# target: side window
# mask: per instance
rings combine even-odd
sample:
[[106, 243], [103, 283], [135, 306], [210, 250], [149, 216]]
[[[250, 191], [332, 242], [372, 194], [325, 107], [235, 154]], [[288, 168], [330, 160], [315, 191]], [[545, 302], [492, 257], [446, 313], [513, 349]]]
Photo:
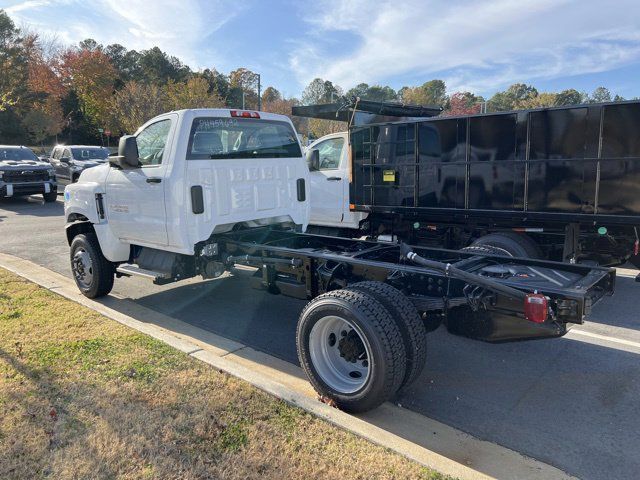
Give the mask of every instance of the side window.
[[62, 149], [58, 147], [55, 147], [53, 151], [51, 156], [55, 159], [59, 159], [60, 158]]
[[339, 168], [344, 142], [344, 138], [332, 138], [324, 141], [313, 147], [319, 151], [320, 165], [320, 170], [333, 170]]
[[171, 125], [171, 119], [166, 119], [152, 124], [147, 127], [136, 136], [138, 146], [139, 160], [142, 166], [153, 165], [160, 165], [162, 162]]
[[71, 153], [69, 149], [65, 149], [62, 155], [62, 157], [65, 157], [70, 159], [72, 158]]

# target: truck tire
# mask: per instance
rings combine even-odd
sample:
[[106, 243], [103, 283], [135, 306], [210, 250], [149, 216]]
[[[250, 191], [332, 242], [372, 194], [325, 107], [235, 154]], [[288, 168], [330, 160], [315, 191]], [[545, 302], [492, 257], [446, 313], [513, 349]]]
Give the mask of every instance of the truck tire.
[[402, 335], [398, 326], [385, 306], [368, 292], [342, 289], [326, 293], [309, 302], [302, 312], [298, 322], [296, 340], [298, 355], [301, 365], [313, 386], [323, 399], [343, 410], [354, 413], [368, 411], [378, 406], [394, 395], [404, 380], [406, 369], [406, 356]]
[[57, 191], [52, 191], [48, 193], [43, 193], [43, 198], [45, 203], [49, 203], [56, 202], [57, 200]]
[[92, 231], [87, 233], [78, 235], [72, 240], [70, 251], [71, 269], [76, 283], [82, 294], [89, 298], [97, 298], [108, 294], [112, 289], [114, 282], [114, 265], [103, 256], [96, 236]]
[[[517, 257], [522, 257], [536, 259], [542, 258], [542, 252], [538, 246], [529, 236], [513, 232], [497, 232], [483, 236], [476, 240], [469, 247], [462, 249], [469, 251], [478, 251], [481, 253], [497, 254]], [[483, 247], [489, 247], [486, 251], [482, 252]]]
[[427, 331], [424, 324], [412, 302], [399, 290], [390, 285], [376, 281], [365, 281], [349, 285], [346, 289], [366, 292], [373, 296], [391, 313], [399, 328], [403, 339], [407, 360], [406, 373], [401, 384], [400, 389], [408, 386], [418, 378], [425, 366], [427, 353], [426, 338]]

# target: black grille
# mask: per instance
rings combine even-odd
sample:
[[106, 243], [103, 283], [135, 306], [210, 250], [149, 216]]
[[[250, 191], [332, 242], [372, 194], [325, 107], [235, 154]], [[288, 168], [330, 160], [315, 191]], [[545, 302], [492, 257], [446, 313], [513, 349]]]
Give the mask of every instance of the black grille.
[[3, 180], [7, 183], [19, 183], [34, 182], [45, 181], [49, 179], [49, 175], [47, 171], [5, 171], [3, 176]]

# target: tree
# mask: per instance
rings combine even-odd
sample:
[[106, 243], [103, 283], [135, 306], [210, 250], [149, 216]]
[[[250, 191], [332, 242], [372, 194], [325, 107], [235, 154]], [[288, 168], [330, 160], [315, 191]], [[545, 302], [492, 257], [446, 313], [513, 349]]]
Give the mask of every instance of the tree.
[[561, 106], [578, 105], [584, 101], [583, 96], [581, 93], [574, 89], [568, 89], [560, 92], [556, 95], [556, 105]]
[[304, 105], [321, 104], [325, 104], [334, 102], [343, 94], [343, 90], [338, 86], [334, 85], [331, 81], [320, 79], [322, 78], [316, 78], [304, 89], [302, 96], [302, 102]]
[[22, 120], [24, 127], [30, 134], [30, 140], [36, 143], [40, 143], [46, 139], [60, 132], [62, 126], [58, 119], [44, 111], [36, 109], [33, 109], [26, 114]]
[[422, 85], [417, 87], [404, 87], [400, 90], [401, 94], [401, 99], [403, 103], [431, 106], [441, 106], [446, 107], [448, 102], [448, 98], [446, 94], [446, 85], [444, 81], [436, 79], [426, 82]]
[[0, 10], [0, 73], [0, 111], [6, 110], [8, 107], [16, 105], [26, 91], [26, 87], [28, 72], [28, 64], [24, 49], [23, 40], [18, 29], [8, 15], [2, 10]]
[[110, 117], [110, 99], [114, 90], [114, 80], [116, 76], [116, 72], [108, 57], [101, 50], [88, 50], [70, 49], [62, 54], [61, 68], [63, 84], [74, 91], [79, 101], [80, 113], [92, 127], [94, 130], [106, 126]]
[[136, 69], [140, 76], [137, 80], [158, 85], [165, 85], [170, 79], [177, 82], [183, 81], [191, 74], [191, 70], [177, 58], [173, 56], [169, 56], [157, 47], [139, 52], [139, 54], [134, 55], [137, 65]]
[[444, 114], [447, 115], [468, 115], [480, 113], [480, 103], [484, 101], [484, 99], [469, 92], [457, 92], [452, 94], [449, 100], [449, 105]]
[[159, 86], [152, 84], [144, 84], [131, 81], [125, 84], [121, 90], [117, 91], [111, 100], [112, 122], [122, 133], [134, 133], [143, 123], [164, 111], [163, 91]]
[[378, 85], [370, 86], [364, 82], [349, 90], [346, 94], [347, 97], [359, 97], [363, 99], [374, 101], [379, 101], [383, 102], [388, 101], [393, 101], [397, 100], [397, 94], [395, 90], [388, 86], [382, 86]]
[[264, 106], [268, 104], [283, 100], [281, 93], [273, 86], [268, 86], [264, 91], [261, 98], [264, 112], [269, 110], [264, 110]]
[[607, 88], [600, 86], [595, 89], [592, 93], [589, 98], [589, 103], [598, 103], [611, 102], [611, 93]]
[[224, 106], [224, 101], [218, 94], [209, 92], [209, 84], [203, 77], [193, 77], [186, 81], [177, 83], [170, 79], [165, 88], [165, 104], [167, 110], [173, 110], [197, 108], [218, 108]]
[[523, 106], [533, 101], [533, 98], [538, 96], [538, 91], [532, 86], [520, 83], [511, 85], [506, 91], [496, 93], [488, 102], [488, 109], [491, 111], [505, 111], [526, 108]]
[[239, 68], [229, 73], [229, 84], [230, 86], [229, 93], [226, 99], [229, 106], [234, 106], [237, 108], [251, 108], [258, 109], [258, 96], [257, 92], [258, 80], [258, 75], [249, 69], [243, 68]]
[[544, 92], [537, 95], [538, 96], [531, 97], [520, 102], [519, 108], [527, 109], [538, 108], [544, 108], [557, 106], [557, 100], [558, 94], [549, 92]]

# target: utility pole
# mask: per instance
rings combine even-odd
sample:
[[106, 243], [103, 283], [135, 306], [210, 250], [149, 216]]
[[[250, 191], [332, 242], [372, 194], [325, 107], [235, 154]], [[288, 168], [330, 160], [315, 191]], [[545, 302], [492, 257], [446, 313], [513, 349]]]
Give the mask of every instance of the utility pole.
[[258, 79], [258, 83], [257, 87], [258, 91], [258, 111], [261, 111], [261, 75], [259, 74], [257, 74]]
[[245, 93], [243, 89], [242, 91], [242, 110], [246, 109], [245, 108]]

